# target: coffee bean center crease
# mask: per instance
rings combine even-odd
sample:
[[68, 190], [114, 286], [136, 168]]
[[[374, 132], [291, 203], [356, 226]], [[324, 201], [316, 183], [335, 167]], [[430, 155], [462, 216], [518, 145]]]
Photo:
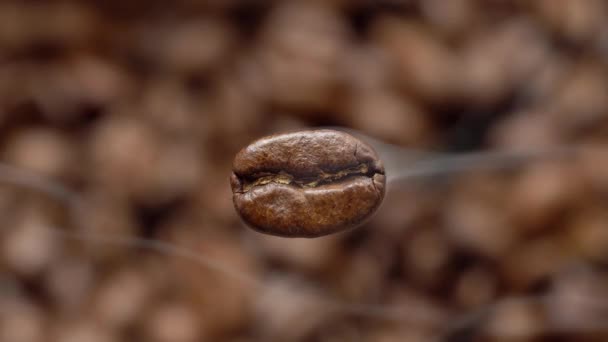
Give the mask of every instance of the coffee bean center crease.
[[272, 183], [290, 185], [305, 188], [312, 188], [327, 184], [346, 180], [352, 178], [352, 177], [363, 176], [372, 178], [375, 174], [384, 174], [382, 173], [376, 172], [367, 164], [361, 164], [357, 166], [334, 172], [322, 172], [314, 177], [298, 177], [282, 171], [276, 174], [266, 174], [254, 175], [252, 180], [240, 177], [242, 188], [236, 192], [243, 193], [248, 191], [254, 187], [266, 185]]
[[240, 216], [247, 225], [260, 232], [286, 237], [317, 237], [346, 230], [361, 224], [375, 212], [384, 197], [385, 179], [384, 168], [376, 153], [370, 145], [344, 132], [321, 129], [273, 135], [259, 139], [241, 150], [235, 157], [231, 182], [235, 207]]

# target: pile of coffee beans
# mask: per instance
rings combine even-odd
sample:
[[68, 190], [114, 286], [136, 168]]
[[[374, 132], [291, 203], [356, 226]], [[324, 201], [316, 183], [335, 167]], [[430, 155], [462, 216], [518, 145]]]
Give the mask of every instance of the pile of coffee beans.
[[[608, 339], [608, 19], [608, 3], [601, 0], [409, 0], [253, 1], [181, 0], [172, 2], [100, 0], [17, 1], [0, 1], [0, 163], [0, 193], [0, 341], [106, 342], [113, 341], [193, 342], [200, 341], [329, 341], [540, 340], [602, 341]], [[379, 160], [364, 138], [325, 128], [343, 127], [411, 152], [458, 153], [487, 150], [517, 153], [568, 147], [577, 151], [567, 158], [543, 158], [506, 169], [463, 172], [388, 184], [390, 160]], [[310, 151], [293, 142], [310, 138], [319, 143]], [[298, 184], [287, 193], [281, 183]]]

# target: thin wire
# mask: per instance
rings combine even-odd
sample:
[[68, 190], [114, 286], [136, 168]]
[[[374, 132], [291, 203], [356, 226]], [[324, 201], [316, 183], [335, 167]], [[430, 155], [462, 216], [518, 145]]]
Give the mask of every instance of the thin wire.
[[66, 187], [58, 183], [50, 181], [47, 179], [25, 169], [9, 165], [4, 163], [0, 163], [0, 181], [13, 185], [34, 190], [48, 195], [71, 207], [77, 206], [75, 205], [81, 201], [78, 195]]
[[81, 233], [67, 231], [59, 228], [51, 227], [54, 232], [67, 238], [71, 238], [81, 241], [88, 241], [96, 243], [102, 243], [114, 245], [120, 245], [149, 250], [162, 254], [174, 256], [186, 259], [195, 263], [202, 267], [210, 269], [239, 282], [254, 287], [258, 287], [263, 286], [263, 283], [253, 277], [248, 276], [243, 272], [241, 272], [215, 259], [211, 259], [206, 257], [200, 253], [188, 248], [178, 246], [174, 244], [158, 240], [126, 236], [109, 236], [106, 234], [92, 234], [91, 232]]
[[[109, 236], [105, 234], [93, 234], [89, 232], [72, 232], [56, 227], [48, 227], [53, 233], [78, 240], [119, 245], [125, 245], [143, 249], [151, 250], [169, 255], [174, 255], [188, 259], [202, 266], [216, 271], [241, 282], [260, 287], [260, 282], [216, 260], [210, 259], [190, 249], [157, 240], [130, 236]], [[48, 195], [66, 206], [72, 218], [76, 217], [76, 212], [82, 208], [84, 200], [79, 194], [56, 182], [51, 181], [30, 171], [0, 162], [0, 181], [13, 185], [37, 191]]]
[[391, 170], [387, 170], [388, 182], [408, 181], [417, 178], [426, 178], [446, 174], [450, 174], [477, 169], [505, 169], [516, 168], [534, 161], [558, 159], [575, 156], [578, 149], [571, 147], [563, 147], [545, 151], [516, 152], [506, 151], [492, 151], [476, 152], [448, 155], [437, 155], [432, 158], [425, 159], [414, 162], [408, 167], [401, 167]]

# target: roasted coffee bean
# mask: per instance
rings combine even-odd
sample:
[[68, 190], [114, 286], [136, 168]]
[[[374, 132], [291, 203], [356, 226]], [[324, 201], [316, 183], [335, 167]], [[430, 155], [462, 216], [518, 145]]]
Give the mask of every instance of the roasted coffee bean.
[[318, 237], [352, 228], [362, 223], [373, 214], [382, 201], [385, 191], [385, 175], [384, 168], [375, 151], [366, 143], [344, 132], [322, 129], [274, 135], [259, 139], [240, 151], [234, 159], [231, 183], [235, 208], [243, 220], [254, 229], [263, 233], [286, 237]]

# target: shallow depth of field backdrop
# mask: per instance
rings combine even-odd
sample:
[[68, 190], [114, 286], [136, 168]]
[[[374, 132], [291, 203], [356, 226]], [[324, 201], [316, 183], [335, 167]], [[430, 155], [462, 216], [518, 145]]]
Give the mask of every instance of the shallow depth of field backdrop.
[[[183, 0], [179, 1], [12, 1], [0, 1], [0, 160], [69, 187], [81, 196], [71, 209], [49, 196], [5, 183], [0, 184], [0, 342], [206, 341], [428, 341], [439, 339], [486, 341], [519, 340], [606, 341], [608, 331], [608, 2], [597, 0], [264, 1]], [[519, 151], [584, 144], [574, 159], [538, 161], [514, 170], [478, 171], [393, 186], [376, 216], [363, 227], [343, 234], [311, 240], [267, 237], [244, 228], [233, 209], [228, 179], [234, 154], [251, 140], [273, 132], [330, 125], [349, 127], [381, 140], [417, 150], [459, 152], [489, 149]], [[166, 254], [127, 243], [136, 236], [187, 248], [189, 255]], [[227, 273], [201, 264], [196, 255], [220, 262]]]

